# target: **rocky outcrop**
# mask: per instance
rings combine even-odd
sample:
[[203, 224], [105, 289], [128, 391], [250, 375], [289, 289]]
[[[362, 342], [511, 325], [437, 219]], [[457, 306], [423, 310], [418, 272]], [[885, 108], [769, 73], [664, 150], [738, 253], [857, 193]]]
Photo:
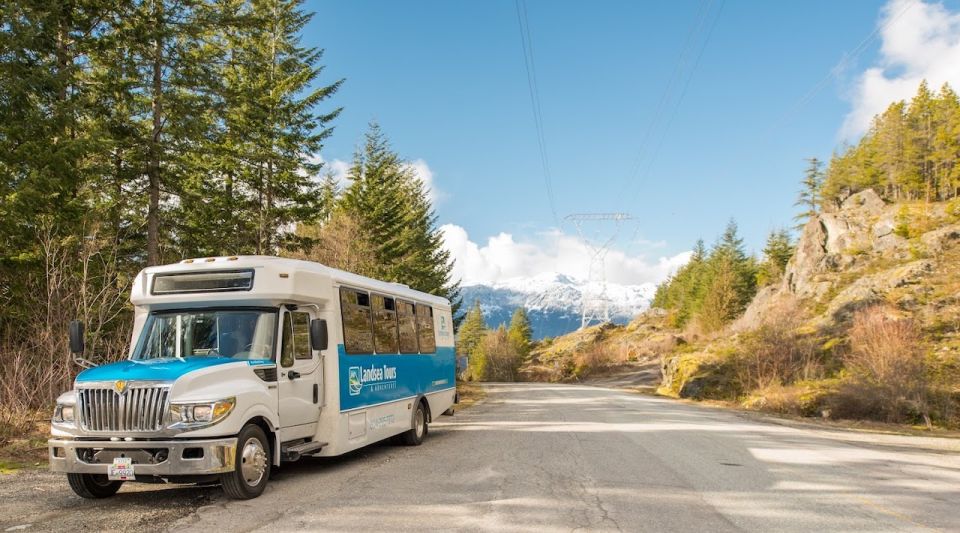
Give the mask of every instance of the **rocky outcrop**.
[[934, 262], [929, 260], [918, 260], [905, 265], [893, 268], [874, 274], [861, 277], [840, 291], [829, 303], [825, 311], [818, 319], [818, 326], [825, 327], [833, 323], [847, 321], [855, 311], [869, 305], [883, 301], [884, 297], [889, 290], [916, 283], [934, 270]]
[[[904, 237], [897, 228], [904, 223], [901, 219], [903, 206], [888, 205], [872, 190], [865, 190], [848, 197], [836, 209], [813, 216], [803, 228], [796, 251], [787, 266], [781, 283], [760, 290], [742, 316], [734, 325], [735, 331], [750, 329], [763, 321], [763, 317], [788, 299], [818, 303], [821, 309], [827, 309], [818, 320], [819, 325], [849, 318], [850, 312], [863, 305], [881, 300], [888, 291], [930, 273], [934, 266], [928, 261], [916, 261], [918, 257], [938, 254], [951, 243], [960, 240], [960, 224], [954, 224], [931, 231], [912, 241]], [[927, 217], [940, 217], [944, 215], [940, 206], [931, 206]], [[911, 227], [906, 233], [917, 230]]]

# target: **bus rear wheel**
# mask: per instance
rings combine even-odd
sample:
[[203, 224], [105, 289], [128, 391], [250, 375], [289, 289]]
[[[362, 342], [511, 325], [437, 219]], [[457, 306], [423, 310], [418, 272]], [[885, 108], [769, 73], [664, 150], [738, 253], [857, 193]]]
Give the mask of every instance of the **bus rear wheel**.
[[238, 437], [234, 471], [226, 473], [221, 475], [221, 483], [224, 491], [231, 499], [250, 499], [258, 497], [264, 490], [269, 479], [271, 467], [270, 446], [263, 429], [254, 424], [248, 424], [239, 432]]
[[98, 499], [105, 498], [115, 495], [124, 481], [113, 481], [108, 479], [107, 475], [99, 474], [90, 474], [68, 473], [67, 476], [70, 487], [76, 494], [84, 498], [91, 499]]
[[401, 441], [404, 445], [411, 446], [420, 446], [428, 433], [427, 413], [423, 401], [417, 403], [416, 410], [414, 414], [411, 429], [401, 435]]

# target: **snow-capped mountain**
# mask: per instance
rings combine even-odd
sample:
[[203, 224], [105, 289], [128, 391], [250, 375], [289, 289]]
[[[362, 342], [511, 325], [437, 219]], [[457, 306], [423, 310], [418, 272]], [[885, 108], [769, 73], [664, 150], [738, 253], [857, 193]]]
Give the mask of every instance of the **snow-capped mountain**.
[[[475, 300], [479, 300], [487, 325], [494, 328], [502, 323], [508, 323], [515, 309], [522, 306], [526, 309], [536, 339], [561, 335], [577, 329], [580, 325], [583, 296], [599, 293], [598, 287], [559, 273], [549, 272], [530, 277], [508, 279], [489, 284], [476, 284], [462, 286], [463, 307], [468, 310]], [[637, 285], [622, 285], [607, 283], [607, 296], [610, 307], [611, 320], [618, 323], [626, 323], [639, 313], [648, 308], [656, 288], [652, 283]]]

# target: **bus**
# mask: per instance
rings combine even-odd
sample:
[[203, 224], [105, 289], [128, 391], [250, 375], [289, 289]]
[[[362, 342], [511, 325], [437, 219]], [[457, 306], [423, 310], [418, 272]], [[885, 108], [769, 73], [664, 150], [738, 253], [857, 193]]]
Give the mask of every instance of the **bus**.
[[51, 471], [65, 473], [72, 491], [85, 498], [112, 497], [124, 482], [220, 483], [228, 496], [241, 500], [260, 496], [274, 468], [305, 456], [336, 456], [391, 437], [413, 447], [422, 443], [435, 416], [452, 413], [457, 401], [453, 326], [449, 301], [396, 283], [380, 281], [305, 261], [265, 256], [235, 256], [192, 259], [142, 270], [132, 285], [134, 327], [127, 359], [95, 367], [84, 359], [83, 323], [71, 322], [69, 343], [77, 361], [89, 367], [77, 376], [73, 389], [57, 398], [48, 445]]

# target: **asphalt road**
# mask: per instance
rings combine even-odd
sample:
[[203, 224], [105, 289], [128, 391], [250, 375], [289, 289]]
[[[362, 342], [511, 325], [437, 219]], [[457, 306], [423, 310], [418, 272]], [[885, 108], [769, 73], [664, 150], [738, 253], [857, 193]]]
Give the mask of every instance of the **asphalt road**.
[[[941, 440], [791, 427], [743, 417], [734, 413], [603, 388], [538, 384], [489, 385], [487, 401], [453, 417], [439, 417], [422, 447], [373, 446], [338, 459], [308, 459], [283, 468], [260, 499], [241, 502], [225, 500], [213, 489], [126, 488], [108, 503], [86, 502], [63, 494], [70, 509], [44, 509], [55, 516], [113, 516], [131, 526], [167, 526], [180, 532], [310, 530], [353, 531], [495, 530], [500, 531], [764, 531], [960, 531], [960, 453], [930, 448], [945, 448]], [[183, 512], [124, 522], [123, 511], [152, 507], [178, 508]], [[38, 520], [30, 524], [36, 529], [58, 529], [57, 523]], [[12, 507], [0, 499], [0, 525], [13, 524], [2, 515]], [[87, 524], [99, 529], [111, 523], [78, 521], [71, 526]]]

